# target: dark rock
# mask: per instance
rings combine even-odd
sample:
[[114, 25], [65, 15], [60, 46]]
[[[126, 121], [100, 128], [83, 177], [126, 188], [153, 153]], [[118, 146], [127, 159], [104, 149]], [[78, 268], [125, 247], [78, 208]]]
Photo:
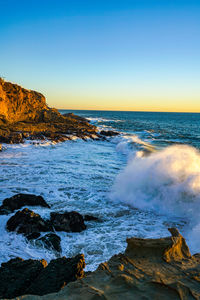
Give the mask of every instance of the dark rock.
[[101, 130], [100, 135], [106, 136], [109, 137], [115, 136], [119, 135], [119, 133], [115, 131], [107, 130], [109, 131]]
[[72, 258], [68, 258], [64, 257], [56, 259], [51, 261], [47, 267], [43, 270], [26, 291], [26, 294], [39, 295], [43, 295], [51, 293], [57, 292], [69, 283], [69, 282], [74, 281], [84, 276], [84, 270], [85, 264], [84, 255], [80, 254]]
[[39, 246], [44, 246], [46, 248], [60, 253], [62, 251], [60, 243], [61, 243], [61, 238], [57, 235], [53, 233], [49, 233], [42, 237], [37, 240], [36, 240], [35, 244]]
[[0, 214], [8, 213], [9, 212], [13, 212], [14, 210], [19, 209], [24, 206], [40, 206], [50, 208], [50, 207], [46, 202], [42, 196], [38, 196], [31, 194], [23, 194], [19, 193], [21, 194], [17, 194], [9, 198], [6, 198], [3, 202], [3, 203], [0, 207]]
[[40, 237], [40, 233], [38, 232], [33, 232], [33, 233], [26, 235], [27, 240], [31, 240], [36, 239]]
[[96, 217], [95, 216], [89, 215], [88, 215], [86, 214], [84, 217], [84, 221], [97, 221], [100, 219]]
[[14, 258], [16, 259], [12, 259], [6, 263], [2, 263], [0, 270], [0, 298], [11, 298], [19, 296], [25, 294], [26, 288], [32, 284], [32, 283], [46, 266], [47, 264], [48, 263], [44, 260], [38, 261], [40, 260], [24, 260], [20, 258]]
[[86, 225], [84, 224], [84, 220], [82, 215], [77, 212], [73, 211], [72, 212], [58, 213], [55, 212], [51, 213], [50, 222], [50, 223], [57, 231], [74, 232], [80, 232], [86, 229]]
[[27, 235], [34, 233], [41, 232], [47, 232], [52, 230], [52, 228], [49, 224], [48, 222], [43, 219], [42, 219], [40, 215], [35, 213], [27, 208], [26, 208], [21, 211], [19, 211], [7, 221], [7, 230], [10, 231], [16, 231], [17, 233], [21, 233]]

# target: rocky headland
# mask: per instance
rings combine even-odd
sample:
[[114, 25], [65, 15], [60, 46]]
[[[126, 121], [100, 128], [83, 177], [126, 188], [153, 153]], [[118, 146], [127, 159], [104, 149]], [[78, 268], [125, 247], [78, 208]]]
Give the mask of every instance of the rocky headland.
[[85, 139], [86, 138], [98, 138], [97, 128], [89, 123], [86, 119], [75, 115], [71, 113], [63, 115], [59, 113], [57, 109], [51, 108], [47, 106], [45, 97], [39, 92], [28, 90], [16, 84], [5, 81], [0, 77], [0, 143], [22, 143], [25, 139], [38, 140], [43, 140], [48, 139], [56, 142], [69, 140], [74, 136]]

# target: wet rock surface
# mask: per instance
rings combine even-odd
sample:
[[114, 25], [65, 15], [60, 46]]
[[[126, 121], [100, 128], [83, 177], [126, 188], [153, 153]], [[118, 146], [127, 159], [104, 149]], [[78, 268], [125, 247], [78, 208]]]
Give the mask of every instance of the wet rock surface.
[[[191, 256], [190, 252], [185, 240], [175, 228], [170, 229], [172, 236], [164, 238], [154, 239], [145, 239], [133, 238], [127, 239], [127, 248], [124, 254], [115, 255], [107, 262], [100, 264], [96, 271], [88, 273], [86, 277], [70, 284], [57, 293], [49, 294], [40, 299], [46, 300], [62, 300], [66, 299], [71, 300], [87, 300], [102, 299], [106, 300], [137, 299], [161, 299], [165, 300], [172, 299], [200, 299], [200, 254]], [[24, 296], [23, 300], [28, 299], [35, 300], [40, 298]]]
[[100, 133], [100, 135], [107, 137], [110, 137], [119, 135], [119, 133], [115, 131], [107, 130], [109, 131], [101, 130]]
[[19, 209], [24, 206], [39, 206], [43, 207], [50, 208], [50, 207], [46, 202], [42, 196], [38, 196], [31, 194], [17, 194], [13, 196], [5, 199], [0, 207], [0, 214], [5, 214], [13, 212], [18, 209]]
[[55, 212], [51, 213], [50, 218], [50, 222], [55, 229], [56, 231], [75, 232], [80, 232], [86, 229], [86, 225], [85, 225], [83, 216], [77, 212], [73, 211], [71, 212], [57, 213]]
[[58, 292], [62, 288], [68, 284], [68, 283], [84, 276], [84, 271], [85, 263], [84, 256], [80, 254], [72, 258], [68, 258], [64, 257], [53, 260], [48, 264], [45, 260], [24, 260], [20, 258], [13, 259], [6, 263], [3, 263], [0, 269], [0, 298], [12, 298], [27, 294], [38, 295], [42, 295], [54, 292]]
[[85, 216], [84, 214], [84, 221], [99, 221], [99, 218], [91, 215], [86, 214]]
[[42, 247], [46, 248], [53, 251], [57, 253], [60, 253], [62, 251], [61, 246], [61, 238], [57, 235], [54, 233], [49, 233], [44, 236], [40, 238], [38, 238], [35, 242], [36, 245]]
[[27, 208], [26, 208], [21, 211], [19, 211], [13, 216], [8, 220], [7, 225], [6, 227], [8, 231], [15, 231], [18, 233], [24, 234], [25, 235], [29, 235], [33, 233], [37, 233], [44, 232], [52, 231], [52, 227], [49, 223], [49, 222], [42, 219], [40, 215], [35, 213]]

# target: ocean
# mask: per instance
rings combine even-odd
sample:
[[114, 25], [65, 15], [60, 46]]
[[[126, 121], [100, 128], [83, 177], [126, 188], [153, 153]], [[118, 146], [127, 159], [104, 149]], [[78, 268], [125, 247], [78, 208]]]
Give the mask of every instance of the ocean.
[[[31, 208], [43, 217], [48, 217], [51, 211], [77, 211], [83, 214], [90, 214], [99, 218], [99, 222], [86, 222], [87, 229], [80, 233], [70, 233], [56, 232], [61, 237], [62, 255], [70, 257], [79, 253], [84, 253], [86, 262], [86, 271], [95, 270], [100, 263], [106, 261], [113, 255], [124, 251], [126, 247], [126, 237], [154, 238], [169, 235], [168, 227], [176, 226], [185, 237], [192, 253], [200, 252], [200, 114], [186, 113], [121, 112], [101, 111], [78, 111], [60, 110], [61, 113], [71, 112], [87, 118], [101, 130], [117, 130], [121, 135], [104, 140], [89, 140], [85, 141], [78, 139], [57, 144], [46, 142], [41, 142], [34, 144], [28, 141], [24, 144], [14, 145], [3, 145], [7, 150], [0, 152], [0, 186], [1, 190], [0, 203], [6, 198], [18, 193], [31, 193], [43, 196], [46, 201], [51, 205], [51, 209], [35, 207]], [[48, 261], [55, 257], [54, 253], [38, 247], [25, 239], [22, 235], [7, 232], [5, 228], [7, 220], [12, 216], [1, 216], [0, 231], [0, 263], [18, 256], [26, 259], [30, 258], [39, 259], [43, 258]]]

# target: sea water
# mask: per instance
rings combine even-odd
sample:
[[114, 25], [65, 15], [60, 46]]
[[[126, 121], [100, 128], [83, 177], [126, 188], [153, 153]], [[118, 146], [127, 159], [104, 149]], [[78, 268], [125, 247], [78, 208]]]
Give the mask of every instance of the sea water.
[[[91, 123], [97, 126], [99, 130], [117, 130], [121, 135], [103, 140], [89, 140], [85, 141], [78, 139], [57, 144], [46, 142], [32, 143], [28, 141], [24, 144], [14, 145], [3, 145], [6, 149], [0, 153], [0, 203], [6, 198], [18, 193], [31, 193], [42, 196], [50, 205], [51, 209], [36, 207], [29, 208], [47, 219], [51, 212], [77, 211], [82, 214], [90, 214], [99, 218], [99, 222], [86, 222], [87, 229], [80, 233], [55, 232], [61, 237], [62, 255], [69, 257], [81, 253], [85, 254], [86, 270], [95, 270], [98, 264], [107, 260], [113, 255], [126, 250], [126, 237], [146, 237], [151, 238], [169, 235], [167, 228], [175, 225], [186, 238], [192, 252], [200, 252], [200, 114], [166, 113], [133, 112], [83, 111], [61, 111], [61, 113], [72, 112], [89, 119]], [[19, 256], [25, 259], [29, 258], [50, 260], [56, 256], [53, 252], [39, 247], [28, 241], [22, 235], [6, 232], [6, 222], [13, 214], [0, 216], [0, 263]]]

